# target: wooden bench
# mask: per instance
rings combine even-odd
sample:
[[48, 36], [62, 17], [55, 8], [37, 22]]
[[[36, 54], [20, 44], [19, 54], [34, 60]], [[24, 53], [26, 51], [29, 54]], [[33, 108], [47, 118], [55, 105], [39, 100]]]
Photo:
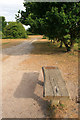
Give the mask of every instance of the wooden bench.
[[52, 67], [49, 66], [45, 66], [47, 67], [42, 67], [43, 74], [44, 78], [44, 82], [43, 93], [43, 97], [47, 98], [48, 99], [53, 100], [52, 105], [55, 99], [58, 103], [60, 100], [66, 100], [64, 99], [69, 98], [69, 96], [66, 86], [65, 81], [64, 81], [58, 68], [59, 67], [52, 66], [54, 67], [50, 66]]

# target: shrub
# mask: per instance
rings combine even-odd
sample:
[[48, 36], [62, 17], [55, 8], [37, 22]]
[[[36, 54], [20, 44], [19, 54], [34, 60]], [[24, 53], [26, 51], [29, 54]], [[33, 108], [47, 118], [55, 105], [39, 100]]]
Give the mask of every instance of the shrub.
[[4, 32], [4, 36], [5, 34], [6, 38], [27, 38], [27, 35], [25, 29], [21, 23], [17, 22], [9, 22], [9, 24], [5, 27]]
[[26, 31], [27, 35], [34, 35], [32, 32], [28, 31]]
[[5, 37], [3, 33], [2, 32], [1, 30], [0, 33], [0, 39], [4, 39]]
[[0, 30], [0, 40], [2, 37], [2, 32]]

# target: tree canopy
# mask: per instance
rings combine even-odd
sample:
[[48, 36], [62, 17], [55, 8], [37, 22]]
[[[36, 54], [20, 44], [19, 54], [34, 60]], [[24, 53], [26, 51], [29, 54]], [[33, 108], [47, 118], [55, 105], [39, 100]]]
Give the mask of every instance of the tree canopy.
[[4, 36], [4, 29], [7, 24], [7, 23], [4, 16], [0, 16], [0, 38], [3, 38]]
[[4, 29], [7, 24], [7, 23], [4, 16], [0, 16], [0, 31], [4, 32]]
[[18, 22], [19, 21], [26, 25], [30, 25], [33, 32], [36, 33], [43, 34], [50, 38], [48, 39], [54, 40], [56, 37], [56, 40], [61, 41], [64, 43], [67, 49], [67, 51], [70, 51], [71, 48], [75, 42], [76, 38], [79, 38], [80, 34], [80, 14], [79, 16], [80, 8], [80, 3], [73, 2], [71, 3], [68, 2], [64, 3], [66, 2], [61, 3], [51, 2], [40, 2], [42, 3], [36, 2], [24, 2], [25, 11], [20, 11], [19, 9], [18, 14], [17, 16], [16, 14], [16, 18]]
[[17, 22], [9, 22], [7, 26], [6, 24], [6, 27], [4, 29], [4, 34], [6, 38], [26, 38], [27, 37], [25, 29], [21, 23]]

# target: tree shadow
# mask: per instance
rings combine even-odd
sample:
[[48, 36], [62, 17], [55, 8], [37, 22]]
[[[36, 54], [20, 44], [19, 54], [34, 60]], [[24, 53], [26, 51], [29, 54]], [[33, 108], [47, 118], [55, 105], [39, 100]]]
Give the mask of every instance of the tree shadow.
[[66, 53], [66, 48], [65, 47], [59, 48], [58, 45], [52, 43], [52, 44], [49, 42], [43, 41], [45, 42], [41, 41], [40, 42], [38, 41], [33, 43], [34, 49], [32, 49], [31, 54], [39, 54], [37, 55], [42, 54], [49, 55], [54, 54], [52, 55], [57, 54], [62, 54]]
[[[40, 92], [40, 95], [38, 95], [36, 94], [35, 93], [35, 89], [37, 84], [42, 85], [43, 87], [43, 82], [39, 81], [38, 82], [39, 73], [37, 72], [31, 72], [27, 73], [24, 73], [23, 77], [20, 84], [19, 85], [16, 90], [14, 94], [14, 97], [17, 98], [28, 98], [26, 99], [30, 98], [34, 99], [38, 104], [40, 106], [43, 113], [45, 117], [49, 117], [50, 116], [49, 112], [51, 111], [48, 111], [48, 107], [50, 106], [50, 103], [46, 100], [43, 99], [43, 96], [41, 96], [41, 90], [42, 89], [40, 89], [38, 94], [39, 94]], [[31, 109], [33, 109], [32, 107]]]
[[9, 48], [3, 49], [2, 50], [2, 54], [5, 55], [10, 55], [11, 56], [16, 55], [14, 56], [21, 55], [35, 54], [39, 55], [40, 54], [46, 55], [49, 55], [54, 54], [52, 55], [57, 54], [63, 54], [67, 51], [66, 50], [63, 46], [63, 48], [59, 48], [57, 45], [53, 44], [49, 43], [51, 42], [42, 41], [38, 41], [31, 43], [30, 41], [26, 41], [16, 46], [13, 46]]

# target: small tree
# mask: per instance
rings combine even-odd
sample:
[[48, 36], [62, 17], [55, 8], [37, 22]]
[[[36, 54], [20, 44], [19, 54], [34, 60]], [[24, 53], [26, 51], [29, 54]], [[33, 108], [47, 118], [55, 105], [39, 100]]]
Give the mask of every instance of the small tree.
[[25, 29], [21, 23], [17, 22], [9, 22], [9, 24], [5, 27], [4, 32], [4, 36], [5, 34], [6, 38], [27, 38], [27, 35]]
[[0, 32], [1, 30], [4, 34], [4, 29], [7, 24], [7, 23], [4, 16], [0, 16]]

